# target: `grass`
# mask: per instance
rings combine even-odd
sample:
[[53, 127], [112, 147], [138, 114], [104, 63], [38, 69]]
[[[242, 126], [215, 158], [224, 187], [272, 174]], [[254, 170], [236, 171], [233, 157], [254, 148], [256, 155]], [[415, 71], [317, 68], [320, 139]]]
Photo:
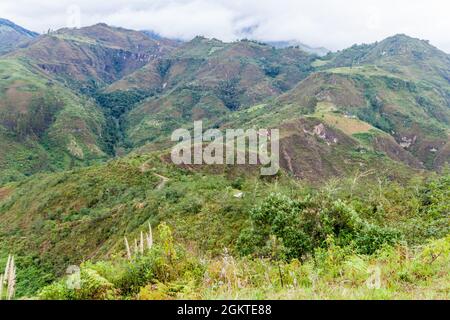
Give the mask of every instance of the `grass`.
[[[424, 177], [370, 147], [378, 135], [417, 136], [418, 145], [408, 150], [432, 169], [435, 156], [421, 147], [447, 142], [449, 130], [448, 85], [435, 69], [428, 69], [427, 61], [404, 61], [405, 56], [367, 62], [374, 64], [326, 69], [340, 60], [353, 62], [371, 53], [377, 45], [354, 47], [329, 61], [318, 60], [295, 49], [274, 50], [270, 47], [247, 41], [228, 44], [199, 37], [186, 44], [155, 69], [154, 92], [143, 94], [109, 92], [104, 95], [106, 108], [114, 100], [115, 120], [120, 120], [120, 133], [93, 100], [72, 91], [40, 72], [26, 59], [0, 59], [0, 158], [0, 266], [11, 252], [17, 257], [17, 296], [53, 299], [216, 299], [221, 298], [244, 299], [448, 299], [449, 293], [448, 171], [437, 177]], [[191, 126], [193, 119], [208, 118], [207, 127], [278, 127], [282, 129], [283, 157], [299, 167], [270, 178], [258, 177], [256, 168], [245, 166], [175, 167], [168, 163], [162, 147], [174, 128]], [[149, 223], [158, 227], [153, 248], [130, 259], [124, 247], [124, 239], [141, 239]], [[146, 143], [158, 153], [134, 154], [102, 164], [97, 163], [110, 157], [115, 145], [130, 150]], [[78, 291], [68, 288], [64, 276], [67, 266], [81, 265], [82, 288]], [[93, 44], [89, 39], [72, 35], [55, 34], [59, 39], [74, 43]], [[287, 203], [271, 206], [258, 217], [272, 194], [278, 194]], [[313, 72], [316, 68], [323, 71], [310, 77], [291, 92], [276, 98]], [[330, 138], [322, 138], [313, 132], [322, 122]], [[132, 75], [126, 79], [138, 87], [148, 82]], [[248, 252], [244, 252], [245, 236], [249, 230], [253, 232]], [[237, 79], [223, 83], [229, 74], [235, 74]], [[159, 93], [159, 80], [169, 83]], [[441, 60], [431, 60], [442, 72]], [[72, 171], [40, 174], [65, 169]], [[304, 181], [292, 177], [303, 174]]]
[[338, 113], [338, 108], [331, 103], [325, 102], [319, 102], [316, 107], [315, 113], [309, 116], [323, 120], [327, 124], [340, 130], [346, 134], [350, 136], [357, 133], [363, 133], [368, 132], [374, 128], [369, 124], [360, 120], [354, 115], [345, 115], [339, 112]]
[[96, 45], [97, 43], [96, 41], [88, 37], [84, 37], [67, 33], [53, 33], [52, 36], [57, 38], [61, 40], [64, 40], [73, 42], [77, 42], [81, 43], [85, 45]]
[[214, 300], [219, 299], [243, 300], [287, 299], [292, 300], [331, 299], [396, 300], [448, 299], [450, 295], [449, 278], [447, 267], [450, 261], [450, 238], [448, 237], [413, 248], [400, 245], [382, 249], [372, 256], [359, 255], [346, 248], [331, 244], [327, 250], [318, 250], [311, 259], [301, 262], [294, 260], [288, 263], [281, 263], [265, 259], [236, 258], [225, 251], [222, 256], [214, 259], [202, 257], [174, 244], [166, 239], [160, 239], [153, 249], [131, 261], [117, 258], [113, 260], [94, 263], [87, 262], [81, 266], [81, 287], [78, 291], [68, 288], [64, 279], [45, 288], [37, 296], [41, 299], [126, 299], [155, 300], [192, 299]]
[[384, 70], [376, 66], [373, 66], [369, 65], [367, 66], [345, 67], [327, 69], [327, 72], [336, 73], [334, 74], [355, 75], [373, 76], [380, 77], [390, 77], [396, 79], [401, 79], [399, 76], [395, 75]]
[[[277, 182], [257, 177], [247, 168], [210, 167], [203, 170], [192, 168], [178, 168], [161, 161], [158, 154], [134, 156], [104, 164], [67, 172], [36, 176], [7, 186], [6, 196], [0, 199], [0, 239], [3, 245], [0, 258], [12, 252], [16, 256], [18, 269], [17, 292], [19, 296], [31, 295], [63, 274], [68, 265], [76, 265], [88, 260], [95, 261], [111, 259], [125, 253], [123, 238], [138, 239], [141, 232], [148, 231], [148, 221], [155, 227], [165, 221], [172, 228], [174, 239], [193, 252], [214, 258], [222, 254], [224, 248], [228, 248], [231, 255], [237, 256], [236, 243], [242, 230], [249, 225], [248, 216], [251, 209], [273, 192], [278, 192], [297, 198], [313, 195], [329, 194], [332, 199], [342, 199], [351, 203], [364, 217], [378, 223], [387, 223], [398, 228], [406, 235], [412, 235], [411, 244], [415, 245], [441, 233], [443, 220], [439, 217], [449, 198], [443, 193], [434, 197], [437, 207], [433, 216], [424, 214], [418, 201], [422, 201], [415, 182], [409, 188], [386, 182], [370, 182], [373, 177], [366, 177], [357, 183], [345, 180], [338, 184], [327, 184], [319, 191], [315, 191], [283, 174], [277, 178]], [[169, 179], [162, 188], [158, 188], [161, 182], [160, 175]], [[371, 216], [373, 206], [380, 208], [376, 216]], [[237, 191], [243, 192], [243, 198], [233, 197]], [[147, 170], [141, 170], [144, 163]]]
[[325, 66], [328, 62], [329, 61], [318, 59], [316, 59], [312, 64], [312, 66], [316, 68]]

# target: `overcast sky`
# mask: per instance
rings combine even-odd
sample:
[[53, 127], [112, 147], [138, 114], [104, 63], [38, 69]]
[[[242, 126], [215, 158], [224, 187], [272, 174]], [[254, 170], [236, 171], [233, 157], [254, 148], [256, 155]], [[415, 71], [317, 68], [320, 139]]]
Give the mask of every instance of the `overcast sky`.
[[188, 40], [197, 35], [218, 38], [225, 41], [231, 41], [245, 37], [265, 41], [297, 40], [312, 46], [323, 46], [333, 50], [341, 49], [356, 43], [370, 43], [398, 33], [404, 33], [414, 37], [430, 40], [432, 44], [450, 53], [450, 1], [446, 0], [263, 0], [69, 0], [0, 0], [0, 17], [6, 18], [29, 29], [39, 32], [69, 26], [85, 26], [103, 22], [113, 25], [142, 30], [152, 30], [164, 36]]

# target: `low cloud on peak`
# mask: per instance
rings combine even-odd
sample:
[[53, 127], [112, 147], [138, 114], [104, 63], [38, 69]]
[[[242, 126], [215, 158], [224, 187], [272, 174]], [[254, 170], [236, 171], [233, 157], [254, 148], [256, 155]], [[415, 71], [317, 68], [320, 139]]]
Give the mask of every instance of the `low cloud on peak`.
[[356, 43], [367, 43], [377, 41], [394, 34], [401, 33], [427, 40], [445, 51], [450, 52], [450, 40], [448, 33], [450, 26], [448, 15], [450, 4], [447, 0], [395, 0], [369, 0], [365, 1], [351, 0], [321, 0], [317, 1], [291, 0], [128, 0], [113, 0], [98, 2], [87, 0], [39, 0], [1, 0], [0, 5], [0, 16], [37, 32], [77, 25], [86, 26], [102, 22], [112, 25], [141, 30], [153, 30], [163, 36], [188, 40], [198, 35], [218, 38], [225, 41], [231, 41], [245, 37], [263, 41], [281, 41], [296, 40], [317, 47], [326, 47], [333, 50], [341, 49]]

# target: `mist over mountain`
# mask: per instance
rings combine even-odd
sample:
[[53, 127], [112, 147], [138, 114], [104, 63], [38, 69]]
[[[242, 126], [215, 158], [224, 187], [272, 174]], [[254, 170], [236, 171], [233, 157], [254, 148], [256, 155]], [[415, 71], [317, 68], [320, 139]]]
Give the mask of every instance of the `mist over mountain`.
[[302, 43], [298, 41], [293, 40], [291, 41], [284, 41], [266, 42], [270, 45], [272, 45], [277, 48], [298, 47], [302, 50], [309, 53], [318, 55], [319, 56], [324, 56], [330, 52], [332, 52], [326, 48], [321, 47], [317, 48], [312, 47]]

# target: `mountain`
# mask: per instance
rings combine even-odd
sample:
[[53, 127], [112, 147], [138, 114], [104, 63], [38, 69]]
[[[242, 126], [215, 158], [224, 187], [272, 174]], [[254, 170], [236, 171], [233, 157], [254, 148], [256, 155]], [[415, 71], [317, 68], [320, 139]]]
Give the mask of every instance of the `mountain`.
[[8, 20], [0, 18], [0, 55], [4, 54], [11, 51], [38, 36], [38, 34], [34, 32], [27, 30], [24, 28], [19, 26]]
[[333, 54], [331, 60], [327, 66], [344, 67], [363, 65], [375, 65], [388, 72], [416, 80], [424, 80], [440, 86], [449, 86], [450, 81], [449, 77], [450, 71], [449, 67], [450, 63], [450, 56], [444, 52], [431, 45], [428, 41], [412, 38], [403, 34], [399, 34], [385, 39], [383, 41], [368, 45], [356, 45], [350, 48], [337, 53]]
[[[93, 262], [105, 260], [93, 269], [100, 274], [116, 286], [128, 288], [113, 292], [135, 299], [140, 287], [146, 285], [156, 275], [147, 270], [157, 270], [154, 264], [155, 258], [127, 260], [124, 235], [135, 253], [133, 238], [139, 248], [140, 234], [148, 231], [149, 222], [154, 228], [165, 222], [172, 230], [174, 247], [187, 246], [191, 251], [173, 257], [173, 262], [162, 264], [172, 266], [186, 256], [192, 258], [200, 256], [223, 258], [223, 248], [227, 248], [227, 254], [238, 257], [240, 250], [245, 250], [244, 241], [256, 210], [282, 213], [294, 206], [302, 209], [308, 224], [300, 228], [304, 235], [301, 239], [309, 239], [306, 235], [322, 238], [329, 235], [322, 224], [338, 236], [341, 244], [356, 238], [359, 242], [352, 244], [351, 248], [383, 248], [389, 243], [391, 234], [402, 236], [402, 243], [420, 244], [432, 237], [445, 237], [448, 227], [447, 217], [449, 176], [427, 182], [415, 175], [415, 180], [407, 184], [409, 172], [393, 166], [389, 170], [357, 171], [355, 176], [339, 180], [333, 179], [315, 191], [283, 171], [275, 177], [260, 177], [258, 166], [174, 166], [167, 155], [157, 152], [131, 155], [104, 164], [63, 172], [39, 175], [22, 182], [0, 188], [0, 259], [4, 262], [8, 252], [14, 252], [19, 266], [17, 278], [19, 296], [33, 296], [52, 281], [65, 275], [67, 265], [93, 266]], [[154, 239], [155, 253], [159, 253], [159, 245], [168, 239], [155, 230]], [[216, 270], [217, 263], [186, 274], [210, 275], [210, 268]], [[250, 243], [263, 246], [266, 235], [262, 233], [261, 237], [249, 238]], [[298, 159], [311, 156], [320, 143], [314, 143], [305, 155], [300, 153]], [[288, 216], [280, 220], [280, 225], [297, 222], [295, 218], [287, 219], [294, 213], [287, 211]], [[129, 272], [111, 273], [111, 267], [124, 266]], [[182, 281], [179, 277], [168, 278], [164, 272], [161, 282]], [[63, 283], [52, 297], [60, 299], [65, 287]], [[386, 159], [378, 155], [373, 163], [382, 167]], [[332, 159], [325, 158], [331, 153], [324, 153], [323, 164], [333, 166]], [[303, 138], [289, 140], [292, 148]], [[359, 230], [359, 224], [367, 223], [371, 228]], [[301, 246], [302, 242], [287, 242], [292, 246]], [[410, 290], [411, 280], [405, 281], [405, 286]], [[373, 257], [363, 250], [359, 255]], [[268, 260], [264, 259], [260, 267], [267, 266]], [[143, 268], [141, 263], [150, 263], [149, 268]], [[293, 122], [290, 129], [295, 130], [298, 124]], [[291, 202], [286, 199], [296, 199], [303, 202]], [[340, 140], [342, 134], [335, 133]], [[425, 272], [430, 273], [429, 264]], [[316, 244], [313, 248], [323, 248]], [[191, 261], [187, 266], [193, 268]]]
[[174, 42], [162, 40], [153, 40], [139, 32], [99, 24], [94, 26], [80, 29], [63, 29], [38, 37], [0, 59], [0, 71], [2, 75], [0, 82], [0, 145], [4, 151], [0, 155], [0, 182], [3, 183], [39, 172], [61, 170], [80, 165], [87, 165], [100, 160], [108, 159], [113, 153], [115, 123], [96, 102], [93, 97], [98, 87], [105, 86], [143, 66], [153, 59], [162, 56], [176, 47]]
[[[236, 261], [244, 269], [252, 265], [263, 271], [271, 260], [279, 264], [274, 274], [259, 274], [257, 289], [283, 279], [298, 287], [304, 285], [287, 277], [315, 270], [329, 269], [331, 262], [353, 255], [336, 268], [335, 275], [359, 273], [355, 283], [366, 283], [368, 265], [361, 268], [361, 261], [414, 251], [416, 246], [448, 235], [448, 176], [444, 168], [450, 160], [449, 132], [450, 121], [449, 56], [424, 41], [400, 35], [370, 45], [359, 45], [321, 57], [292, 46], [281, 48], [246, 40], [230, 43], [199, 37], [182, 44], [147, 33], [99, 24], [81, 29], [63, 29], [37, 37], [0, 58], [0, 252], [1, 266], [11, 251], [18, 257], [18, 296], [33, 296], [65, 272], [67, 266], [84, 262], [82, 278], [110, 288], [108, 297], [135, 298], [147, 294], [152, 298], [165, 289], [163, 297], [182, 297], [200, 282], [210, 287], [211, 273], [222, 273], [224, 261]], [[170, 161], [171, 132], [180, 127], [191, 129], [194, 120], [204, 120], [204, 128], [278, 128], [280, 132], [280, 171], [276, 176], [261, 177], [258, 165], [177, 166]], [[154, 250], [127, 261], [124, 238], [139, 239], [150, 223], [158, 227]], [[434, 266], [445, 264], [428, 255], [421, 256], [425, 272], [410, 268], [395, 278], [409, 292], [413, 282], [424, 281]], [[65, 293], [65, 282], [57, 282], [43, 292], [54, 299]], [[441, 241], [429, 250], [439, 260]], [[254, 272], [238, 283], [249, 285]], [[220, 259], [205, 265], [205, 256]], [[233, 260], [239, 254], [253, 259]], [[186, 252], [177, 251], [182, 246], [188, 248]]]
[[123, 119], [127, 137], [132, 145], [137, 146], [147, 141], [156, 139], [161, 132], [167, 133], [175, 128], [198, 119], [203, 118], [211, 123], [217, 121], [222, 117], [239, 109], [247, 108], [287, 91], [312, 72], [312, 63], [316, 57], [296, 48], [274, 49], [270, 46], [251, 41], [240, 41], [232, 43], [225, 43], [218, 40], [198, 37], [184, 44], [163, 58], [156, 60], [109, 86], [105, 93], [116, 96], [125, 91], [128, 95], [132, 92], [147, 93], [148, 99], [137, 104]]
[[328, 56], [315, 62], [318, 71], [302, 82], [288, 94], [280, 98], [285, 103], [304, 104], [308, 101], [331, 104], [333, 108], [349, 116], [356, 117], [374, 126], [395, 138], [396, 142], [413, 155], [428, 168], [438, 168], [444, 166], [450, 156], [449, 150], [450, 100], [450, 82], [448, 78], [450, 71], [450, 60], [447, 54], [430, 45], [427, 41], [411, 38], [404, 35], [398, 35], [373, 44], [356, 46]]
[[11, 181], [40, 172], [67, 169], [77, 165], [88, 164], [96, 160], [107, 158], [107, 123], [101, 109], [91, 100], [71, 90], [53, 79], [37, 67], [17, 59], [0, 59], [0, 150], [0, 184]]
[[39, 37], [22, 49], [10, 54], [16, 58], [27, 59], [52, 76], [66, 83], [73, 88], [87, 90], [93, 90], [111, 83], [121, 78], [145, 65], [149, 62], [169, 52], [175, 48], [176, 44], [170, 41], [153, 40], [141, 32], [111, 27], [105, 24], [98, 24], [93, 26], [77, 29], [62, 29]]
[[323, 47], [312, 47], [296, 40], [293, 40], [289, 41], [271, 41], [265, 42], [269, 45], [279, 48], [297, 47], [302, 50], [311, 54], [313, 54], [317, 55], [321, 57], [325, 56], [329, 53], [332, 52], [328, 49]]
[[[294, 47], [279, 49], [257, 42], [244, 40], [231, 43], [198, 37], [189, 42], [181, 43], [146, 33], [98, 24], [80, 29], [63, 29], [41, 36], [5, 57], [4, 65], [12, 64], [18, 71], [19, 79], [3, 79], [4, 108], [0, 114], [4, 139], [12, 150], [36, 150], [36, 145], [47, 150], [34, 160], [27, 160], [15, 169], [12, 160], [3, 160], [4, 168], [12, 168], [14, 174], [4, 174], [6, 179], [11, 176], [68, 167], [123, 154], [142, 147], [146, 150], [160, 150], [169, 146], [170, 134], [174, 129], [191, 125], [194, 120], [203, 119], [206, 126], [217, 128], [248, 125], [286, 128], [282, 166], [297, 177], [312, 180], [319, 177], [327, 179], [335, 175], [345, 175], [359, 166], [370, 168], [376, 164], [376, 154], [381, 153], [391, 160], [415, 169], [439, 169], [449, 160], [449, 88], [448, 84], [449, 56], [424, 41], [398, 35], [370, 45], [360, 45], [319, 58]], [[42, 123], [34, 124], [27, 120], [17, 125], [17, 116], [35, 112], [35, 100], [53, 96], [66, 101], [57, 108], [46, 102], [42, 102], [44, 113]], [[88, 115], [83, 111], [81, 121], [67, 121], [69, 112], [58, 112], [59, 109], [81, 104], [79, 99], [89, 101], [90, 106], [83, 109], [94, 114]], [[325, 141], [315, 131], [327, 132], [339, 142]], [[60, 123], [64, 129], [54, 132], [53, 123]], [[80, 138], [73, 138], [73, 132], [79, 133]], [[52, 153], [51, 160], [41, 161]], [[71, 116], [80, 116], [74, 109]]]
[[[294, 143], [286, 141], [286, 151], [283, 155], [284, 167], [299, 177], [313, 179], [322, 176], [327, 178], [355, 168], [349, 162], [370, 168], [376, 162], [367, 158], [372, 153], [382, 153], [395, 162], [399, 162], [416, 169], [435, 169], [443, 167], [449, 159], [449, 116], [448, 89], [445, 84], [445, 71], [448, 66], [448, 56], [426, 42], [403, 36], [395, 36], [376, 44], [356, 47], [313, 61], [309, 55], [300, 55], [300, 50], [293, 48], [270, 50], [262, 44], [245, 41], [225, 45], [217, 40], [198, 38], [182, 46], [164, 59], [164, 63], [157, 60], [112, 85], [105, 92], [114, 96], [127, 92], [151, 90], [151, 97], [141, 102], [137, 101], [134, 107], [123, 115], [124, 138], [129, 146], [139, 146], [147, 142], [146, 150], [155, 150], [167, 144], [169, 134], [174, 128], [187, 125], [196, 119], [204, 119], [211, 126], [240, 126], [269, 124], [274, 127], [285, 126], [284, 121], [297, 118], [302, 119], [295, 130], [286, 130], [298, 138], [320, 126], [332, 136], [343, 134], [336, 146], [324, 146], [320, 143], [313, 149], [307, 146], [315, 145], [311, 139], [298, 140]], [[230, 69], [237, 61], [242, 68], [244, 56], [252, 67], [260, 65], [264, 69]], [[311, 156], [307, 162], [299, 153], [302, 146], [308, 148], [302, 152]], [[234, 74], [235, 83], [219, 81]], [[282, 86], [275, 86], [283, 79], [293, 79]], [[425, 56], [420, 64], [417, 60], [418, 51]], [[223, 97], [219, 88], [222, 84], [228, 93]], [[345, 158], [335, 158], [328, 153], [337, 152]], [[357, 157], [352, 150], [360, 150], [365, 156]], [[230, 107], [230, 96], [239, 108]], [[288, 163], [301, 163], [297, 169]], [[270, 71], [278, 71], [274, 78], [270, 76]], [[331, 159], [326, 166], [322, 159]], [[300, 69], [291, 68], [295, 62]], [[241, 122], [229, 119], [247, 119]], [[252, 92], [258, 92], [259, 96], [252, 96]]]

